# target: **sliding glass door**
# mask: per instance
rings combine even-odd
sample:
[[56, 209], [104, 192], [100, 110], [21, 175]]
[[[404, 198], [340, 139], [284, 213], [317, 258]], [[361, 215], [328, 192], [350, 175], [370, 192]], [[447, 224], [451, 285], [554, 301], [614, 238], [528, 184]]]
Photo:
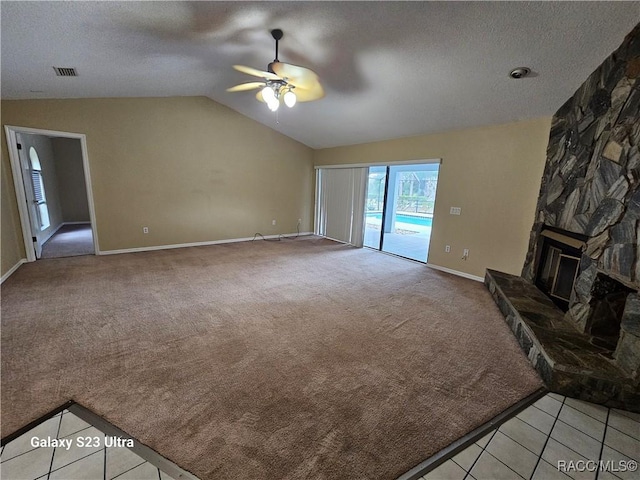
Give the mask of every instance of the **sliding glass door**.
[[382, 167], [370, 167], [367, 187], [365, 234], [364, 246], [373, 248], [422, 262], [427, 262], [435, 202], [439, 164], [416, 164], [412, 165], [397, 165]]

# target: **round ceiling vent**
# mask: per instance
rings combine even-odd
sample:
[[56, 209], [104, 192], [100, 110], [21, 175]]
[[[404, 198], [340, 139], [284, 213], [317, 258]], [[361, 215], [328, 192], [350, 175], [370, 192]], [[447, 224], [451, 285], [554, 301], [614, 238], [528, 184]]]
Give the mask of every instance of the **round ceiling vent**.
[[527, 67], [517, 67], [512, 70], [509, 74], [510, 77], [514, 79], [519, 79], [523, 78], [527, 76], [531, 73], [531, 69]]

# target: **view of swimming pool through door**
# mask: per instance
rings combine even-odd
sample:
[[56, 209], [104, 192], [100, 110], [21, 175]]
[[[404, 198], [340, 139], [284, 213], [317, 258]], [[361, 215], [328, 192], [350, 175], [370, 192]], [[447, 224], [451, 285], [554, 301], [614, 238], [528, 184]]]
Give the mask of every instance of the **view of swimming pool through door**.
[[369, 167], [365, 208], [365, 226], [364, 245], [373, 248], [423, 262], [427, 262], [436, 194], [439, 163], [381, 166]]

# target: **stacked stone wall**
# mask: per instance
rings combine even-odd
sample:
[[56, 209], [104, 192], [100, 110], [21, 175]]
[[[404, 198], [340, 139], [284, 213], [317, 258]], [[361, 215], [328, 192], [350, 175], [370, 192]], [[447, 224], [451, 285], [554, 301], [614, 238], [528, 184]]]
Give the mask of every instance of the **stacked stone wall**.
[[[584, 328], [590, 314], [592, 301], [591, 291], [597, 274], [604, 273], [636, 291], [640, 288], [640, 263], [639, 252], [640, 230], [640, 23], [625, 39], [622, 45], [602, 63], [553, 117], [545, 166], [529, 248], [522, 275], [526, 279], [534, 283], [540, 232], [546, 227], [553, 227], [587, 236], [588, 241], [581, 258], [580, 267], [566, 317], [579, 328]], [[634, 314], [626, 317], [627, 337], [640, 329], [640, 315]], [[640, 345], [636, 341], [634, 349]]]

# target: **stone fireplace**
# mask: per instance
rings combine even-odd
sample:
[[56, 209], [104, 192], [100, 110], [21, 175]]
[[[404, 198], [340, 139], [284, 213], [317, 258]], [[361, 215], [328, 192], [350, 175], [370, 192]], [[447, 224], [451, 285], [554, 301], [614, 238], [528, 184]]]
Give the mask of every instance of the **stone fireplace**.
[[639, 255], [640, 225], [640, 24], [626, 38], [622, 45], [595, 71], [553, 117], [544, 172], [527, 255], [521, 277], [515, 277], [488, 270], [487, 284], [523, 347], [551, 389], [567, 395], [638, 411], [640, 407], [640, 261]]

